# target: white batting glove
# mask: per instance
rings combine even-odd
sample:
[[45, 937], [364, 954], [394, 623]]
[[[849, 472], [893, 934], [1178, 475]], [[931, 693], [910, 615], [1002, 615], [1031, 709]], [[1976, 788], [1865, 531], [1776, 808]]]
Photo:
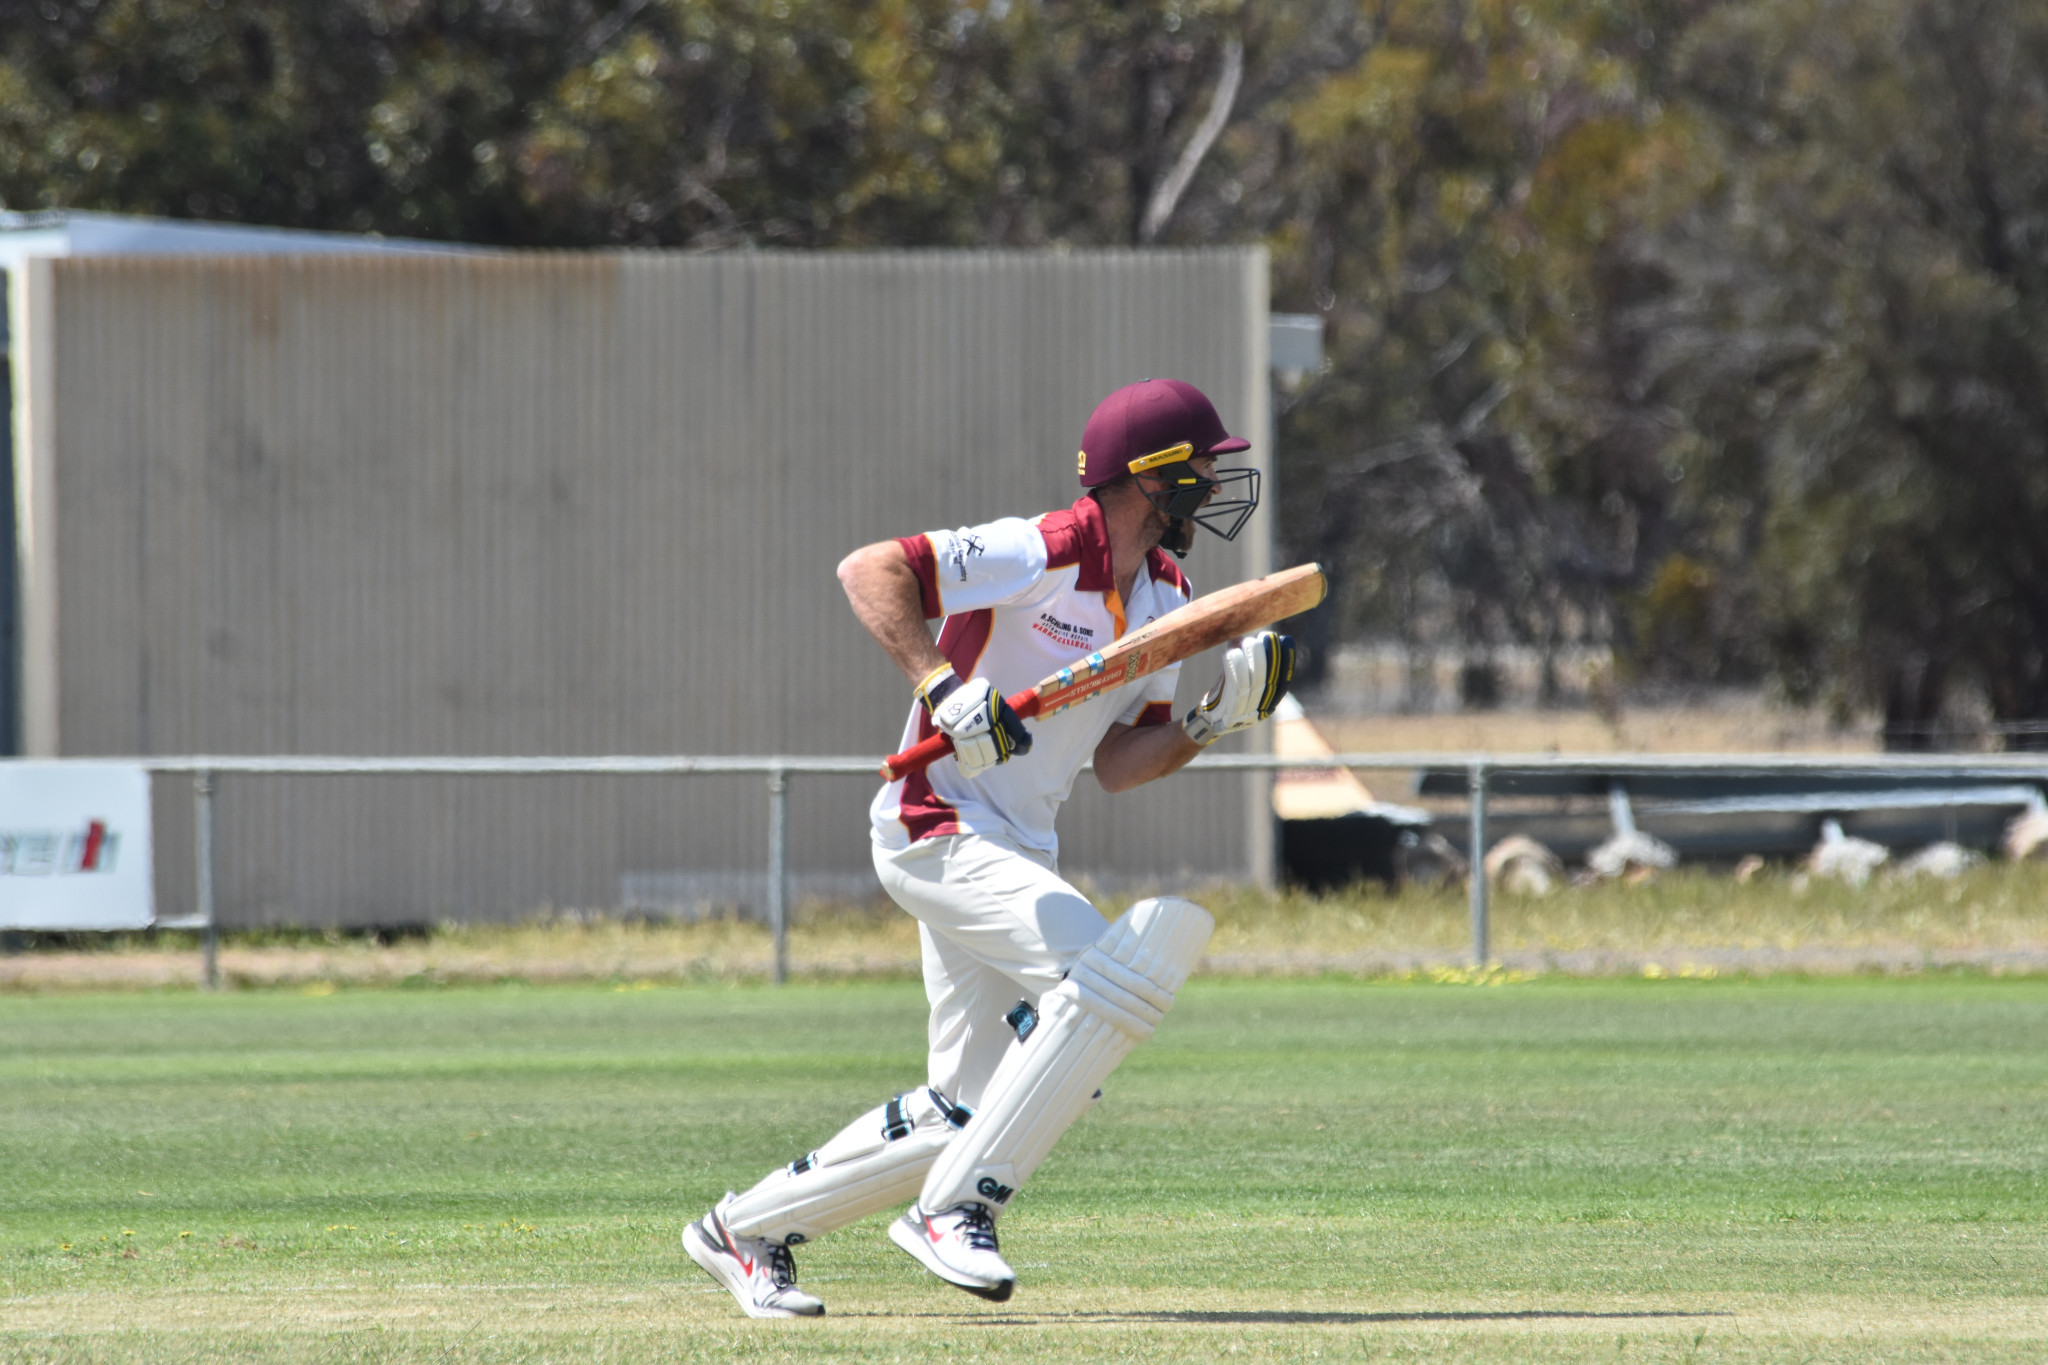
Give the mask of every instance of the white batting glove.
[[931, 711], [934, 725], [952, 741], [958, 770], [963, 777], [974, 778], [1000, 763], [1029, 752], [1033, 741], [1022, 720], [985, 677], [960, 683], [950, 668], [919, 685], [917, 693]]
[[1267, 630], [1241, 638], [1224, 653], [1222, 676], [1197, 706], [1184, 717], [1183, 729], [1191, 740], [1205, 747], [1224, 735], [1247, 728], [1268, 718], [1286, 694], [1293, 676], [1296, 650], [1293, 638]]

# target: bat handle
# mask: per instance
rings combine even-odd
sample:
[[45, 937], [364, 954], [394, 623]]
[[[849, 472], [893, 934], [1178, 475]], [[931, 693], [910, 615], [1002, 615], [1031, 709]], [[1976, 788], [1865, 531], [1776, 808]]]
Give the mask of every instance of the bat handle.
[[[940, 732], [927, 737], [909, 748], [886, 758], [878, 771], [884, 779], [892, 782], [924, 769], [954, 749], [949, 737]], [[1038, 716], [1040, 707], [1037, 689], [1031, 688], [1006, 699], [1010, 707], [1020, 718], [1029, 719]]]

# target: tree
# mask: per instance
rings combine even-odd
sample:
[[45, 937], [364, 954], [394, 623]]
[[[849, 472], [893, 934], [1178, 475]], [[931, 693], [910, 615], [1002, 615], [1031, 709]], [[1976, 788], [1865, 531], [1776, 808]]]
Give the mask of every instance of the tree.
[[1744, 528], [1715, 547], [1723, 576], [1747, 583], [1764, 649], [1792, 694], [1882, 708], [1888, 745], [1928, 746], [1947, 706], [1973, 691], [2002, 722], [2048, 717], [2048, 233], [2048, 12], [1998, 1], [1805, 2], [1730, 6], [1689, 35], [1680, 75], [1722, 169], [1711, 194], [1645, 248], [1643, 266], [1662, 276], [1663, 305], [1635, 320], [1647, 385], [1684, 420], [1680, 451], [1692, 485], [1711, 495], [1685, 510], [1700, 527], [1721, 519]]
[[2003, 721], [2048, 717], [2048, 9], [2006, 0], [1065, 0], [0, 0], [0, 202], [10, 208], [81, 207], [531, 246], [1017, 246], [1266, 241], [1274, 249], [1276, 302], [1327, 319], [1333, 363], [1283, 410], [1283, 539], [1332, 566], [1337, 591], [1319, 629], [1436, 644], [1611, 642], [1642, 677], [1777, 682], [1793, 696], [1883, 709], [1891, 742], [1911, 744], [1972, 698]]
[[1417, 644], [1458, 638], [1476, 644], [1614, 638], [1613, 594], [1638, 579], [1667, 533], [1668, 482], [1658, 461], [1663, 436], [1611, 393], [1614, 377], [1602, 351], [1601, 320], [1617, 306], [1609, 260], [1634, 211], [1665, 179], [1685, 131], [1642, 86], [1643, 54], [1660, 40], [1654, 5], [1472, 4], [1389, 6], [1381, 40], [1359, 64], [1302, 96], [1292, 111], [1291, 205], [1280, 226], [1279, 295], [1330, 319], [1332, 370], [1284, 416], [1287, 448], [1312, 453], [1288, 473], [1308, 513], [1288, 528], [1297, 553], [1315, 553], [1339, 569], [1338, 631], [1388, 631]]
[[1255, 13], [1236, 0], [1162, 0], [1134, 6], [1091, 0], [881, 0], [569, 0], [243, 0], [0, 0], [0, 202], [11, 208], [78, 207], [522, 245], [602, 246], [1126, 244], [1168, 239], [1183, 219], [1190, 239], [1260, 230], [1235, 212], [1232, 192], [1206, 193], [1203, 170], [1225, 132], [1265, 115], [1303, 80], [1356, 58], [1371, 28], [1354, 4], [1312, 0]]
[[0, 0], [0, 202], [13, 209], [76, 207], [289, 226], [511, 243], [544, 240], [541, 227], [495, 167], [493, 149], [521, 126], [527, 104], [547, 88], [563, 37], [599, 21], [589, 4], [554, 6], [545, 20], [519, 4], [278, 0], [229, 6], [205, 0]]

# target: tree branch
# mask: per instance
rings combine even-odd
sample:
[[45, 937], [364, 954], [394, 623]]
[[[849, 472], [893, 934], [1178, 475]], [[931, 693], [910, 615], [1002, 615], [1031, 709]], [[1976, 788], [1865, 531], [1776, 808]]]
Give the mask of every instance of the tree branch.
[[1224, 45], [1223, 68], [1211, 105], [1168, 175], [1155, 188], [1140, 224], [1139, 243], [1148, 245], [1154, 242], [1170, 219], [1201, 163], [1227, 124], [1243, 77], [1244, 51], [1242, 42], [1232, 38]]
[[615, 12], [593, 24], [575, 45], [579, 60], [591, 60], [620, 34], [649, 4], [651, 0], [627, 0]]

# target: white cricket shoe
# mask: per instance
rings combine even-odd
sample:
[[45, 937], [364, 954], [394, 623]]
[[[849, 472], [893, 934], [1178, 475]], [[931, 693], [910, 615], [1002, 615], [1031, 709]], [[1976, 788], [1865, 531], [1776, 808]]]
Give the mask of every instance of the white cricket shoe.
[[983, 1204], [968, 1201], [936, 1214], [928, 1214], [915, 1204], [889, 1227], [892, 1240], [940, 1278], [979, 1296], [1001, 1303], [1011, 1298], [1016, 1275], [999, 1253], [993, 1217]]
[[822, 1315], [826, 1309], [822, 1301], [796, 1288], [793, 1256], [786, 1245], [764, 1239], [734, 1236], [724, 1224], [722, 1212], [735, 1196], [730, 1192], [702, 1219], [687, 1226], [682, 1236], [683, 1245], [693, 1260], [731, 1293], [748, 1316], [756, 1318], [782, 1318]]

